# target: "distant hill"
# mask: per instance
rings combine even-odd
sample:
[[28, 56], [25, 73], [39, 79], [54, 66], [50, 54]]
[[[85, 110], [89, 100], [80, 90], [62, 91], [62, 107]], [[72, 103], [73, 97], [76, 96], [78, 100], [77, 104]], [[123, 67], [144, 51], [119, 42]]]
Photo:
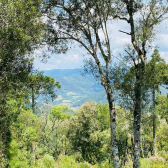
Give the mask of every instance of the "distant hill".
[[[65, 104], [71, 107], [77, 107], [82, 105], [85, 101], [90, 100], [96, 102], [107, 103], [106, 94], [104, 89], [98, 81], [97, 81], [92, 77], [94, 76], [88, 75], [82, 76], [81, 74], [83, 73], [83, 69], [52, 69], [54, 70], [50, 70], [44, 71], [44, 75], [51, 76], [49, 77], [55, 78], [55, 80], [60, 82], [61, 86], [61, 88], [57, 90], [57, 93], [58, 97], [54, 100], [53, 105], [64, 104]], [[162, 95], [166, 96], [167, 91], [165, 87], [161, 86], [160, 89]]]
[[54, 70], [50, 70], [44, 71], [44, 75], [47, 75], [53, 78], [55, 78], [55, 80], [60, 82], [61, 86], [61, 88], [57, 90], [58, 97], [53, 103], [54, 105], [61, 104], [65, 104], [71, 107], [77, 107], [82, 105], [85, 101], [89, 100], [97, 102], [106, 103], [107, 103], [105, 91], [104, 89], [98, 81], [97, 81], [90, 75], [88, 75], [82, 76], [83, 71], [84, 73], [83, 69], [52, 69]]

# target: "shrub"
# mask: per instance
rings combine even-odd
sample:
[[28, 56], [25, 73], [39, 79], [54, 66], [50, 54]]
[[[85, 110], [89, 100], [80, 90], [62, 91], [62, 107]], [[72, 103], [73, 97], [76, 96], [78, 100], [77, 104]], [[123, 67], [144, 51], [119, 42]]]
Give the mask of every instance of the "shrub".
[[36, 167], [41, 168], [55, 168], [55, 161], [53, 157], [48, 154], [45, 154], [42, 158], [38, 160], [36, 166], [34, 168]]
[[56, 165], [57, 167], [62, 168], [91, 168], [92, 164], [91, 166], [88, 162], [81, 163], [77, 161], [76, 160], [75, 156], [60, 155], [57, 160]]

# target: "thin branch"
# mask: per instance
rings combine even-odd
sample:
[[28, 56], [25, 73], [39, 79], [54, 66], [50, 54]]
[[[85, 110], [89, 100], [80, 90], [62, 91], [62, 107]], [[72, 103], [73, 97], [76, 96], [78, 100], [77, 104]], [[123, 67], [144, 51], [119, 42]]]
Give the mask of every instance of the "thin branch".
[[135, 60], [133, 56], [126, 50], [125, 50], [127, 53], [132, 59], [134, 63], [134, 66], [136, 66]]
[[93, 54], [90, 50], [82, 41], [77, 38], [74, 37], [68, 33], [64, 32], [61, 33], [65, 34], [70, 37], [70, 39], [74, 40], [81, 44], [92, 56]]
[[124, 66], [127, 66], [123, 61], [116, 56], [112, 55], [114, 57], [120, 61]]
[[119, 32], [126, 33], [124, 34], [131, 35], [131, 33], [128, 33], [124, 31], [119, 30]]
[[119, 15], [117, 15], [113, 17], [115, 18], [113, 19], [118, 18], [121, 20], [127, 21], [129, 24], [130, 22], [127, 18], [118, 16]]

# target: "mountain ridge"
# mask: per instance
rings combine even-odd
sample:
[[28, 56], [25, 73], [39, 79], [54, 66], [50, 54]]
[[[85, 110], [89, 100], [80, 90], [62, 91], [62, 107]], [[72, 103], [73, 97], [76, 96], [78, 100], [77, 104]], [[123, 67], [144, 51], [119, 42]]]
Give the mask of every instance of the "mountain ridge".
[[89, 75], [87, 74], [83, 76], [82, 73], [84, 73], [84, 70], [82, 69], [54, 69], [50, 70], [46, 70], [42, 72], [45, 76], [49, 76], [53, 78], [55, 78], [55, 80], [60, 82], [61, 88], [59, 89], [57, 89], [57, 95], [58, 95], [57, 99], [54, 100], [53, 104], [56, 105], [61, 104], [65, 104], [71, 107], [77, 107], [82, 105], [85, 101], [89, 100], [97, 102], [106, 103], [107, 103], [107, 101], [105, 91], [101, 84], [97, 81], [95, 79], [92, 75]]
[[[95, 102], [106, 103], [107, 103], [107, 100], [105, 91], [102, 85], [91, 75], [87, 74], [83, 76], [84, 70], [82, 69], [54, 69], [50, 70], [46, 70], [42, 72], [45, 76], [49, 76], [60, 82], [61, 88], [57, 89], [57, 93], [58, 97], [54, 100], [53, 105], [64, 104], [65, 104], [71, 107], [77, 107], [82, 105], [85, 101], [90, 100]], [[162, 95], [166, 96], [167, 91], [162, 85], [160, 88]]]

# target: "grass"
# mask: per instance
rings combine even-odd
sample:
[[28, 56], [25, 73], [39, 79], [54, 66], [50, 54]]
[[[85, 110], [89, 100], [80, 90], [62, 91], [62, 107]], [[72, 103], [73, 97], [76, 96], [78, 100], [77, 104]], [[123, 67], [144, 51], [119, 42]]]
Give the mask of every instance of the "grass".
[[[140, 161], [140, 168], [167, 168], [167, 164], [163, 161], [157, 158], [158, 157], [154, 157], [152, 158], [141, 158]], [[132, 168], [133, 166], [133, 162], [130, 160], [129, 160], [124, 167], [125, 168]]]

